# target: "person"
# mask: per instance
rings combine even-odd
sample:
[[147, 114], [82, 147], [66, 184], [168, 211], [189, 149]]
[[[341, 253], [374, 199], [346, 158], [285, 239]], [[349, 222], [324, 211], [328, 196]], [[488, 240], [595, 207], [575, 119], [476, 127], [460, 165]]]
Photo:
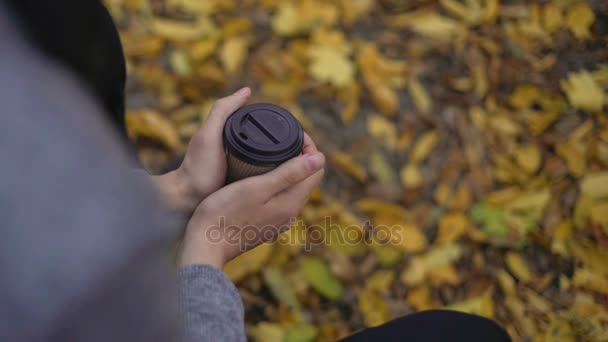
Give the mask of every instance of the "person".
[[[0, 5], [0, 40], [3, 44], [0, 72], [2, 114], [0, 118], [0, 155], [3, 159], [0, 175], [0, 220], [4, 235], [0, 246], [0, 341], [245, 341], [244, 309], [237, 289], [221, 271], [226, 262], [269, 237], [261, 228], [254, 242], [246, 245], [208, 239], [209, 228], [218, 226], [218, 217], [226, 218], [224, 224], [236, 227], [277, 227], [277, 232], [284, 230], [322, 179], [325, 159], [307, 135], [303, 154], [264, 175], [249, 178], [224, 186], [226, 166], [221, 137], [221, 129], [228, 115], [244, 104], [252, 94], [248, 87], [216, 102], [206, 122], [191, 140], [181, 166], [161, 176], [149, 176], [138, 170], [127, 143], [124, 125], [124, 62], [119, 37], [107, 11], [98, 0], [66, 0], [47, 2], [28, 0], [4, 0]], [[351, 336], [350, 340], [400, 339], [423, 340], [509, 340], [507, 335], [496, 323], [480, 317], [448, 311], [433, 311], [405, 317]], [[169, 256], [173, 242], [183, 234], [183, 243], [175, 270]]]

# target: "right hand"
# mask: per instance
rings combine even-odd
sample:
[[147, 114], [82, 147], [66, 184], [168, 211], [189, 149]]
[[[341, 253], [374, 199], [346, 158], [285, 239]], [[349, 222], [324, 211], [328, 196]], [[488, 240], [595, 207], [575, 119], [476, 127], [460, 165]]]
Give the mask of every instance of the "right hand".
[[209, 264], [220, 269], [231, 259], [260, 244], [274, 238], [291, 226], [292, 218], [296, 217], [308, 199], [312, 191], [320, 182], [324, 173], [325, 156], [318, 151], [310, 137], [305, 134], [303, 154], [288, 161], [277, 168], [265, 174], [244, 179], [223, 187], [206, 198], [196, 209], [187, 226], [180, 259], [180, 266], [195, 264]]

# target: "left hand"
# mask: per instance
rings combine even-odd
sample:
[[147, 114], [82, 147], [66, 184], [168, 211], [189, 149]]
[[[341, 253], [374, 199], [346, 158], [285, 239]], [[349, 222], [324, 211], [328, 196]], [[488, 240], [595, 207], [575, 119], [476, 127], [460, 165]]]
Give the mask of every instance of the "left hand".
[[184, 160], [178, 169], [163, 175], [153, 178], [158, 185], [172, 207], [187, 214], [191, 214], [199, 203], [209, 195], [222, 187], [226, 180], [227, 163], [223, 143], [223, 127], [228, 117], [239, 108], [245, 104], [251, 95], [251, 90], [247, 86], [231, 95], [218, 100], [213, 106], [207, 119], [203, 125], [193, 137], [190, 142], [185, 155]]

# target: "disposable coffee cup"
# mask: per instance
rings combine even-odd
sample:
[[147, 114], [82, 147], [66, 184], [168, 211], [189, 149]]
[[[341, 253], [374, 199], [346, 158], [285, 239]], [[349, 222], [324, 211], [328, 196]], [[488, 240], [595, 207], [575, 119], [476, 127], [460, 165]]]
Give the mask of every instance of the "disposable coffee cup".
[[224, 127], [223, 138], [228, 163], [227, 184], [244, 178], [262, 174], [272, 170], [288, 160], [302, 154], [304, 135], [302, 126], [294, 116], [286, 110], [273, 104], [258, 103], [243, 107], [235, 112], [228, 118]]

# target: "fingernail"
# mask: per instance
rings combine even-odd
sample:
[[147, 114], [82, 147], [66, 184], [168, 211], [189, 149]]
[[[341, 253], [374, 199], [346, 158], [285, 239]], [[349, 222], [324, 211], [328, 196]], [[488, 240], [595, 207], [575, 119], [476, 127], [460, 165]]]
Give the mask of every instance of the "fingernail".
[[240, 89], [233, 94], [233, 95], [240, 96], [244, 96], [247, 92], [248, 91], [248, 87], [244, 87]]
[[322, 154], [317, 152], [306, 157], [305, 162], [307, 168], [311, 171], [315, 171], [319, 170], [322, 164], [322, 158], [323, 160]]

